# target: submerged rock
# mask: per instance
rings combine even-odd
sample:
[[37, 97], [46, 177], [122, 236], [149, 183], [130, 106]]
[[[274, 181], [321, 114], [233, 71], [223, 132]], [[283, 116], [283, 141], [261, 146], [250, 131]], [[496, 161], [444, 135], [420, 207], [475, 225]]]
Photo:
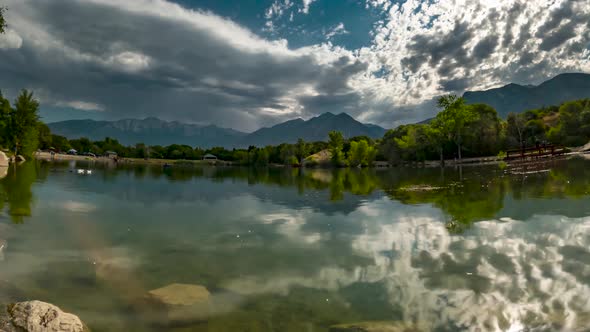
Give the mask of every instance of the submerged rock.
[[72, 314], [63, 312], [60, 308], [51, 304], [39, 301], [28, 301], [9, 305], [7, 310], [0, 319], [0, 331], [7, 332], [19, 331], [34, 332], [88, 332], [89, 330], [78, 317]]
[[1, 151], [0, 152], [0, 167], [5, 167], [9, 166], [9, 160], [5, 153]]
[[175, 283], [161, 288], [149, 291], [148, 294], [149, 299], [165, 307], [166, 317], [170, 322], [190, 322], [200, 320], [208, 316], [210, 309], [210, 293], [204, 286], [196, 285]]
[[409, 325], [403, 322], [379, 321], [373, 321], [369, 322], [363, 322], [337, 325], [330, 327], [329, 331], [332, 332], [420, 332], [422, 331], [413, 325]]

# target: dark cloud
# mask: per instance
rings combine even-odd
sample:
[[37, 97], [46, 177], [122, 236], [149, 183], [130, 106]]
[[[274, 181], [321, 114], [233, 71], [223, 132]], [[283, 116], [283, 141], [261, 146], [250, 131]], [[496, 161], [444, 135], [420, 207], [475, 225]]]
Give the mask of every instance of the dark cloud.
[[467, 60], [467, 52], [465, 45], [474, 35], [467, 22], [460, 22], [455, 22], [453, 30], [446, 35], [438, 36], [440, 38], [433, 38], [429, 35], [415, 35], [409, 48], [413, 53], [410, 57], [406, 57], [402, 62], [409, 65], [411, 70], [414, 72], [423, 64], [427, 61], [431, 67], [435, 67], [446, 58], [461, 61]]
[[358, 94], [354, 93], [347, 93], [343, 94], [326, 94], [315, 96], [303, 96], [299, 100], [303, 106], [313, 114], [329, 111], [335, 113], [345, 112], [351, 114], [355, 114], [360, 106], [360, 98]]
[[444, 91], [454, 92], [458, 92], [460, 93], [464, 91], [469, 87], [471, 83], [471, 79], [465, 77], [463, 78], [445, 79], [440, 82], [441, 86]]
[[585, 6], [588, 8], [588, 2], [585, 0], [572, 0], [570, 1], [564, 1], [560, 7], [552, 11], [549, 15], [550, 18], [542, 25], [538, 29], [535, 34], [536, 37], [541, 39], [540, 50], [549, 51], [561, 46], [569, 40], [573, 38], [577, 35], [575, 29], [582, 24], [587, 24], [590, 19], [590, 15], [587, 10], [583, 11], [579, 10], [578, 5]]
[[514, 36], [512, 30], [515, 24], [517, 19], [519, 18], [523, 11], [525, 7], [521, 2], [517, 2], [510, 8], [506, 14], [506, 24], [505, 29], [502, 40], [502, 48], [506, 48], [513, 42]]
[[571, 21], [566, 24], [562, 25], [561, 27], [544, 38], [542, 42], [539, 47], [542, 51], [549, 51], [564, 44], [567, 41], [576, 36], [575, 28], [578, 26], [577, 22]]
[[574, 15], [573, 6], [576, 1], [572, 0], [570, 1], [564, 1], [560, 7], [554, 10], [550, 14], [550, 19], [540, 26], [535, 35], [539, 38], [543, 38], [547, 33], [556, 28], [565, 20], [570, 20]]
[[[1, 52], [3, 60], [0, 64], [0, 84], [5, 87], [30, 87], [49, 96], [46, 100], [78, 100], [103, 105], [112, 118], [155, 116], [178, 120], [213, 123], [247, 130], [280, 120], [260, 111], [265, 108], [283, 111], [288, 108], [284, 101], [290, 92], [304, 86], [314, 86], [327, 99], [348, 95], [353, 100], [354, 94], [348, 86], [349, 77], [367, 69], [365, 64], [344, 56], [330, 64], [318, 64], [312, 56], [303, 54], [284, 54], [289, 49], [275, 50], [270, 42], [268, 47], [251, 48], [247, 45], [238, 45], [219, 36], [214, 29], [223, 27], [198, 26], [194, 23], [134, 10], [126, 10], [107, 4], [60, 0], [42, 2], [13, 0], [11, 11], [19, 14], [14, 27], [25, 37], [21, 49]], [[31, 28], [42, 29], [50, 40], [35, 40], [41, 35]], [[304, 111], [311, 115], [325, 111], [317, 106]]]
[[371, 121], [376, 124], [385, 123], [391, 124], [390, 129], [400, 125], [410, 123], [417, 123], [434, 117], [438, 112], [436, 105], [436, 100], [432, 99], [433, 100], [428, 100], [417, 105], [396, 107], [392, 107], [391, 105], [381, 105], [378, 109], [379, 111], [373, 116]]
[[474, 47], [472, 55], [475, 60], [482, 60], [490, 57], [498, 45], [499, 43], [499, 37], [495, 35], [491, 35], [483, 39]]

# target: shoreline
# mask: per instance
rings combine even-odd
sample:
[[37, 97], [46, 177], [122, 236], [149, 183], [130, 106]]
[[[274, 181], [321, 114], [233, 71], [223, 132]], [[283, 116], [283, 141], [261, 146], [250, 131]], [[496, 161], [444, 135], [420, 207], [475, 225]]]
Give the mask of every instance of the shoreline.
[[[33, 155], [34, 159], [46, 161], [84, 161], [104, 163], [115, 165], [127, 165], [131, 164], [148, 165], [175, 166], [242, 166], [232, 162], [219, 160], [195, 160], [173, 159], [151, 159], [129, 158], [122, 158], [116, 159], [108, 157], [93, 157], [76, 155], [58, 154], [52, 155], [48, 152], [37, 152]], [[574, 151], [555, 157], [542, 157], [535, 159], [504, 161], [496, 156], [465, 158], [460, 162], [457, 160], [445, 160], [445, 167], [470, 166], [476, 166], [495, 165], [503, 162], [509, 165], [536, 164], [535, 163], [567, 159], [571, 157], [579, 156], [587, 159], [590, 158], [590, 151]], [[379, 164], [367, 168], [382, 169], [395, 168], [399, 167], [422, 168], [440, 167], [440, 161], [436, 160], [431, 160], [422, 162], [403, 162], [398, 167], [385, 162], [376, 162]], [[269, 164], [268, 167], [288, 167], [290, 166], [279, 164]], [[303, 166], [300, 168], [339, 168], [337, 167], [307, 167]]]
[[217, 160], [199, 160], [169, 159], [151, 159], [129, 158], [120, 158], [116, 159], [109, 157], [95, 157], [75, 155], [59, 154], [57, 153], [52, 156], [50, 152], [36, 152], [33, 156], [36, 160], [53, 161], [86, 161], [104, 163], [116, 165], [123, 164], [133, 164], [156, 165], [163, 165], [161, 166], [170, 165], [191, 165], [200, 166], [204, 165], [217, 166], [233, 166], [232, 162]]

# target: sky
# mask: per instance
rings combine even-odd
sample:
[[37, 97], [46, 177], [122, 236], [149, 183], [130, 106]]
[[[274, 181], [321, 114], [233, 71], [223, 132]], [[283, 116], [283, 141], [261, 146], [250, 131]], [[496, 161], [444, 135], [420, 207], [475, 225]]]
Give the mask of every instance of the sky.
[[46, 122], [70, 119], [111, 119], [157, 117], [166, 120], [215, 125], [249, 131], [299, 117], [307, 119], [325, 112], [345, 112], [359, 120], [389, 128], [426, 119], [437, 113], [433, 100], [439, 95], [492, 88], [511, 83], [537, 84], [563, 72], [590, 72], [590, 2], [586, 0], [207, 0], [0, 0], [0, 6], [6, 6], [7, 33], [0, 37], [0, 91], [12, 100], [23, 87], [32, 90], [41, 103], [41, 115]]

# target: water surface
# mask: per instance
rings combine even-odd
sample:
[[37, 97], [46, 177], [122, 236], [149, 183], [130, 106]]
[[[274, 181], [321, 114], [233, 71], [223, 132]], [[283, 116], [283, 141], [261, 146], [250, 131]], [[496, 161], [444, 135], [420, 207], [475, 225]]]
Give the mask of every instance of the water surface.
[[[227, 168], [164, 168], [132, 165], [115, 169], [87, 163], [26, 163], [10, 170], [0, 182], [0, 246], [0, 296], [8, 301], [35, 299], [50, 302], [78, 315], [95, 331], [326, 331], [334, 324], [368, 321], [386, 321], [424, 331], [522, 331], [528, 328], [540, 331], [584, 330], [590, 323], [590, 162], [580, 159], [544, 164], [536, 174], [523, 169], [513, 173], [495, 166], [457, 169], [323, 170]], [[147, 291], [175, 283], [203, 285], [211, 292], [211, 308], [206, 317], [190, 322], [160, 321], [160, 315], [144, 302]], [[93, 169], [91, 175], [79, 175], [77, 169]]]

